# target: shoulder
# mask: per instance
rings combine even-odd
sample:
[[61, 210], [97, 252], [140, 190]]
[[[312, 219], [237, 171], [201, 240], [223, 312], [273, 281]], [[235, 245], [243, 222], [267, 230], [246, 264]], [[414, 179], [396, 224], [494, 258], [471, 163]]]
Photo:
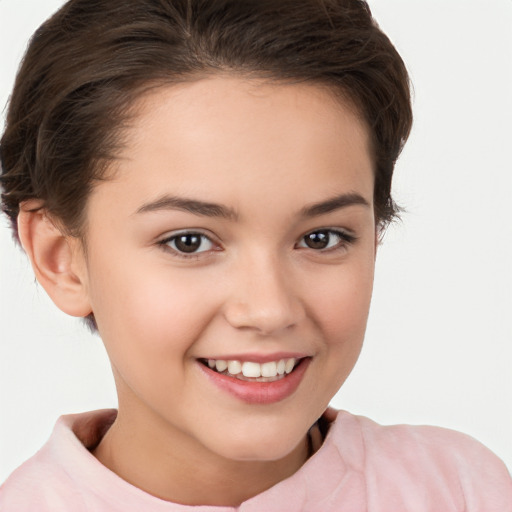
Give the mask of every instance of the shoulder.
[[41, 450], [12, 473], [0, 488], [0, 510], [7, 512], [26, 512], [36, 510], [40, 512], [63, 512], [68, 509], [70, 503], [74, 503], [74, 510], [78, 511], [85, 510], [81, 507], [80, 496], [75, 491], [73, 481], [52, 458], [48, 452], [48, 445], [45, 445]]
[[481, 511], [512, 511], [512, 480], [503, 462], [492, 452], [472, 437], [455, 431], [438, 427], [403, 425], [382, 426], [367, 418], [340, 411], [336, 420], [334, 432], [339, 450], [345, 450], [347, 440], [344, 434], [349, 433], [352, 445], [358, 445], [358, 463], [365, 476], [368, 492], [398, 494], [403, 495], [403, 503], [416, 501], [423, 494], [426, 500], [454, 503], [454, 510]]
[[60, 417], [49, 440], [35, 455], [13, 472], [0, 488], [0, 510], [21, 512], [37, 510], [39, 512], [60, 512], [69, 511], [70, 504], [73, 504], [73, 512], [78, 512], [87, 509], [86, 503], [87, 499], [83, 491], [85, 476], [92, 479], [95, 472], [95, 460], [87, 449], [94, 440], [94, 433], [98, 432], [112, 421], [115, 411], [107, 410]]

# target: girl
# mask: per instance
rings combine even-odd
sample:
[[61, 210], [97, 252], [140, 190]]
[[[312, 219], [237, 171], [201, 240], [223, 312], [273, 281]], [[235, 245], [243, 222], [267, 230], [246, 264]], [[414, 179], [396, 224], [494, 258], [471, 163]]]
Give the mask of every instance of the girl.
[[87, 322], [101, 336], [110, 359], [118, 393], [119, 409], [62, 417], [45, 447], [11, 476], [0, 491], [1, 510], [243, 510], [315, 511], [356, 510], [509, 510], [512, 503], [512, 483], [503, 463], [479, 444], [460, 434], [428, 427], [381, 427], [369, 420], [328, 409], [329, 402], [355, 365], [363, 340], [372, 289], [377, 241], [398, 210], [390, 196], [392, 169], [412, 126], [408, 79], [402, 60], [372, 19], [367, 4], [357, 1], [288, 1], [72, 0], [37, 31], [18, 74], [1, 143], [3, 206], [42, 286], [60, 309]]

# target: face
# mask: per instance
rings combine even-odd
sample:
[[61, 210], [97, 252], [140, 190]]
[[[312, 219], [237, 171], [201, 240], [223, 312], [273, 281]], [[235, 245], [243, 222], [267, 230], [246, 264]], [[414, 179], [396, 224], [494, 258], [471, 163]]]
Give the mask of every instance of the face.
[[366, 127], [353, 112], [320, 86], [268, 84], [253, 80], [219, 77], [161, 89], [141, 100], [112, 179], [97, 185], [89, 200], [86, 226], [87, 248], [84, 276], [89, 302], [111, 361], [119, 394], [119, 417], [143, 438], [179, 439], [198, 454], [211, 453], [233, 460], [277, 460], [294, 451], [353, 368], [361, 348], [372, 291], [375, 250], [372, 164]]

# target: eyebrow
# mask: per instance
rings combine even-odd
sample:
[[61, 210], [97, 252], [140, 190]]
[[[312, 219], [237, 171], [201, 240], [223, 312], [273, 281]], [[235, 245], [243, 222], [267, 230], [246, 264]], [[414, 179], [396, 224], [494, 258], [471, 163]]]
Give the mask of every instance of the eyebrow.
[[326, 200], [306, 206], [300, 212], [301, 217], [310, 218], [318, 216], [351, 206], [360, 205], [370, 208], [370, 204], [364, 197], [356, 193], [347, 193], [345, 194], [338, 195]]
[[[233, 209], [224, 205], [183, 197], [166, 195], [154, 201], [146, 203], [137, 210], [136, 214], [166, 210], [180, 210], [189, 212], [200, 216], [224, 218], [228, 220], [235, 221], [239, 220], [239, 214]], [[355, 193], [347, 193], [332, 197], [326, 200], [308, 205], [302, 208], [298, 215], [303, 218], [311, 218], [329, 213], [349, 206], [360, 205], [370, 208], [370, 204], [362, 195]]]
[[190, 212], [197, 215], [209, 217], [218, 217], [236, 221], [239, 217], [237, 213], [234, 209], [218, 204], [182, 197], [166, 195], [154, 201], [147, 203], [140, 207], [136, 213], [152, 212], [166, 210], [180, 210]]

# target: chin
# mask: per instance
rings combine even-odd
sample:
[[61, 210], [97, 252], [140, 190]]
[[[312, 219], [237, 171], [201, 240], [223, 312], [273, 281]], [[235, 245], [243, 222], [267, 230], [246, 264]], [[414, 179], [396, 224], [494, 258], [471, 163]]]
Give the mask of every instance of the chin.
[[302, 440], [301, 439], [298, 443], [285, 446], [274, 447], [242, 446], [234, 446], [224, 450], [222, 455], [226, 458], [242, 462], [244, 461], [261, 462], [270, 462], [284, 459], [294, 451]]
[[285, 428], [281, 428], [277, 432], [260, 428], [256, 432], [252, 431], [239, 432], [235, 433], [227, 433], [217, 445], [215, 451], [220, 455], [227, 459], [239, 461], [259, 461], [264, 462], [276, 461], [286, 457], [299, 447], [303, 441], [307, 433], [307, 428], [293, 432]]

